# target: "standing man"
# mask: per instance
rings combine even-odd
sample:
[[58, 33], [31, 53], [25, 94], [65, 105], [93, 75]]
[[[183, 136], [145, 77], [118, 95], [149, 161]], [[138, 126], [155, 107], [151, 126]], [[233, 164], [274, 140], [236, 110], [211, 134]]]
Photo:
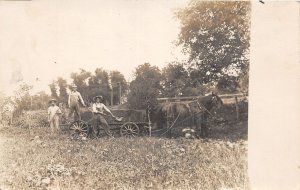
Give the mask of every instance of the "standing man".
[[74, 120], [78, 119], [80, 120], [81, 118], [79, 108], [79, 100], [84, 107], [85, 105], [85, 104], [80, 93], [77, 90], [77, 86], [74, 84], [72, 84], [71, 87], [71, 91], [68, 98], [68, 104], [70, 109], [69, 118], [74, 114]]
[[56, 99], [52, 99], [48, 102], [50, 103], [50, 107], [48, 109], [48, 120], [50, 124], [50, 127], [53, 134], [55, 132], [53, 131], [58, 131], [59, 129], [59, 114], [61, 114], [62, 113], [60, 109], [56, 104]]

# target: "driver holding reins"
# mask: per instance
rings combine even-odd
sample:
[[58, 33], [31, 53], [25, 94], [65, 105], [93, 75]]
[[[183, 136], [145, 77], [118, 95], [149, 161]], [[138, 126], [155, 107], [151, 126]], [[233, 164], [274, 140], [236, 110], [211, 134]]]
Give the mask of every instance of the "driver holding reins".
[[94, 113], [93, 120], [93, 127], [99, 131], [100, 127], [100, 125], [102, 126], [108, 136], [113, 137], [109, 128], [109, 126], [105, 118], [104, 117], [105, 114], [104, 111], [108, 112], [113, 118], [116, 118], [108, 108], [102, 103], [103, 99], [103, 97], [101, 96], [96, 96], [93, 98], [94, 102], [92, 106], [92, 112]]

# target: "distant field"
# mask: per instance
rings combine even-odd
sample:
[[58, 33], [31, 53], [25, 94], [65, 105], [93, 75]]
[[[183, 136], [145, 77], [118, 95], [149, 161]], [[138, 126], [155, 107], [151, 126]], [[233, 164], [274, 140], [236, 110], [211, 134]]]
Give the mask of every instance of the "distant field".
[[[103, 138], [95, 140], [79, 141], [70, 140], [64, 135], [50, 136], [48, 128], [34, 128], [29, 136], [28, 129], [5, 127], [0, 128], [1, 148], [0, 168], [1, 173], [0, 188], [5, 189], [205, 189], [248, 189], [247, 164], [247, 138], [239, 133], [246, 133], [248, 128], [241, 123], [239, 127], [232, 126], [227, 135], [233, 132], [237, 137], [227, 139], [222, 135], [214, 135], [208, 140], [168, 139], [151, 138], [147, 137], [130, 139], [119, 138], [111, 139]], [[221, 128], [215, 128], [216, 132], [224, 130]], [[244, 131], [240, 132], [241, 127]]]

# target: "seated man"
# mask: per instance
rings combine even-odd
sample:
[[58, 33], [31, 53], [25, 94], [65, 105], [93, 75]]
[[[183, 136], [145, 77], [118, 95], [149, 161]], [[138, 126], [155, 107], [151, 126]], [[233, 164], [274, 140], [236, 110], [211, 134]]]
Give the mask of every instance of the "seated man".
[[97, 134], [95, 135], [98, 135], [100, 129], [100, 125], [102, 126], [106, 133], [109, 137], [113, 137], [109, 128], [109, 126], [105, 118], [104, 117], [105, 114], [104, 111], [108, 112], [111, 116], [115, 118], [115, 117], [109, 109], [102, 103], [103, 99], [103, 97], [101, 96], [97, 96], [93, 98], [94, 102], [92, 106], [93, 118], [92, 124], [95, 132], [95, 130], [97, 130]]

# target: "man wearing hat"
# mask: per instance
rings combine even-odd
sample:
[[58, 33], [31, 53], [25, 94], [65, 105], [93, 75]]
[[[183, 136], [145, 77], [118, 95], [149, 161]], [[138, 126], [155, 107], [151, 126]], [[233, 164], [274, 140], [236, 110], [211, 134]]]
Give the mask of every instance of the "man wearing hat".
[[104, 117], [105, 114], [104, 111], [108, 112], [113, 118], [116, 118], [108, 108], [102, 103], [103, 99], [103, 97], [101, 96], [96, 96], [93, 98], [94, 102], [92, 106], [92, 112], [94, 113], [93, 120], [93, 126], [96, 131], [96, 128], [99, 132], [100, 125], [102, 126], [108, 136], [112, 137], [112, 135], [110, 131], [109, 126], [105, 118]]
[[79, 120], [81, 119], [79, 109], [79, 101], [81, 102], [84, 107], [85, 105], [85, 104], [81, 95], [77, 90], [77, 86], [74, 84], [72, 84], [71, 87], [71, 91], [68, 98], [68, 104], [70, 109], [69, 118], [74, 114], [72, 113], [75, 113], [74, 116], [75, 119], [75, 115]]
[[52, 133], [57, 130], [59, 130], [59, 114], [61, 114], [62, 113], [60, 109], [56, 104], [56, 99], [52, 99], [49, 101], [50, 107], [48, 109], [48, 120], [50, 124], [50, 126]]

